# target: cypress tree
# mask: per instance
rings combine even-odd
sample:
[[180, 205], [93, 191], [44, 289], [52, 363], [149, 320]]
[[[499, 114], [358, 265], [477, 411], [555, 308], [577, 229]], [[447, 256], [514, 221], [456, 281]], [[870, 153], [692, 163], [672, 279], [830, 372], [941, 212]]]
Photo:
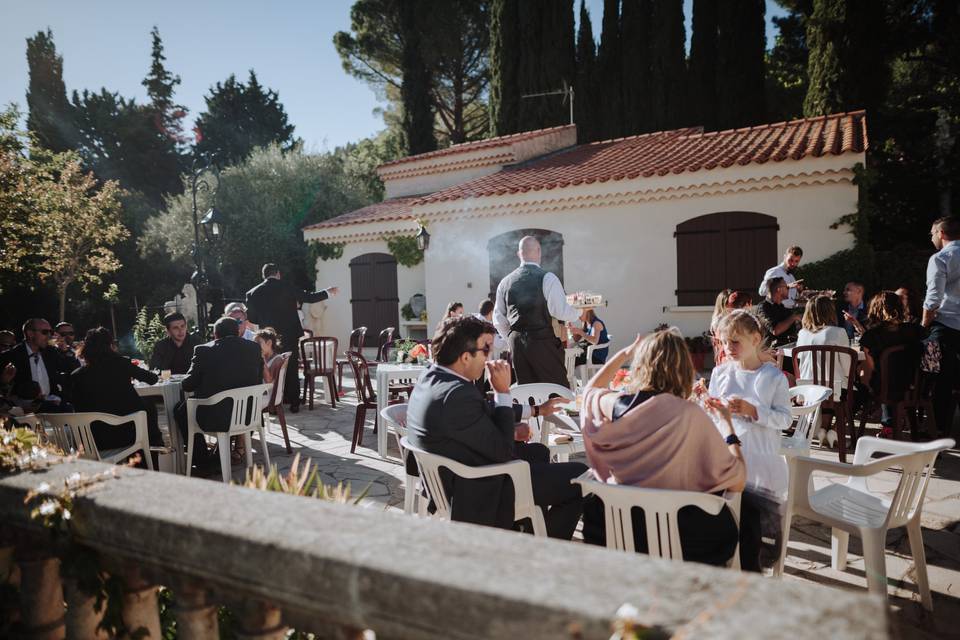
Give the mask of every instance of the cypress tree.
[[718, 50], [719, 70], [717, 84], [718, 90], [717, 128], [723, 129], [755, 125], [764, 122], [766, 117], [764, 84], [765, 80], [765, 0], [732, 0], [723, 4], [718, 16]]
[[527, 131], [569, 123], [569, 106], [561, 95], [522, 97], [527, 95], [560, 90], [575, 82], [575, 58], [573, 4], [572, 0], [523, 0], [519, 6], [519, 28], [521, 35], [518, 74], [518, 82], [521, 98], [519, 105], [519, 131]]
[[653, 0], [650, 25], [651, 41], [650, 64], [650, 117], [645, 130], [650, 131], [666, 130], [685, 124], [686, 76], [685, 34], [683, 7], [683, 0]]
[[519, 8], [520, 0], [492, 0], [490, 24], [490, 113], [491, 133], [494, 137], [519, 132], [519, 117], [520, 99], [519, 74], [520, 45], [521, 39], [519, 20]]
[[650, 36], [650, 29], [653, 6], [653, 0], [623, 0], [621, 9], [620, 28], [622, 64], [622, 80], [621, 91], [623, 127], [621, 132], [623, 136], [649, 131], [650, 109]]
[[26, 97], [28, 108], [27, 126], [42, 146], [53, 151], [60, 152], [74, 148], [76, 141], [75, 126], [63, 79], [63, 61], [61, 56], [57, 54], [51, 29], [40, 31], [32, 38], [28, 38], [26, 51], [29, 73], [29, 86]]
[[431, 78], [424, 62], [421, 47], [422, 43], [418, 26], [418, 10], [419, 0], [400, 0], [400, 19], [403, 42], [401, 98], [403, 109], [403, 128], [406, 139], [408, 155], [418, 154], [435, 150], [437, 146], [434, 134], [434, 119], [431, 96]]
[[144, 115], [147, 119], [156, 139], [155, 144], [151, 181], [155, 187], [151, 192], [159, 194], [179, 193], [183, 187], [180, 175], [184, 163], [179, 150], [184, 143], [183, 130], [183, 121], [186, 116], [186, 108], [174, 102], [175, 88], [181, 81], [179, 76], [172, 75], [164, 65], [163, 45], [156, 25], [151, 31], [152, 42], [151, 67], [142, 84], [146, 88], [150, 103], [144, 107]]
[[585, 0], [581, 0], [580, 9], [580, 19], [576, 47], [576, 55], [577, 73], [575, 87], [575, 120], [578, 132], [578, 141], [582, 143], [598, 139], [599, 114], [597, 113], [596, 70], [596, 47], [593, 35], [592, 24], [589, 12], [585, 5]]
[[718, 20], [718, 0], [693, 0], [692, 31], [688, 76], [688, 105], [690, 109], [689, 118], [691, 124], [703, 126], [706, 131], [716, 130], [717, 88]]
[[622, 66], [619, 0], [604, 0], [601, 37], [598, 53], [598, 68], [599, 94], [601, 104], [599, 134], [600, 138], [614, 138], [623, 135], [622, 80]]

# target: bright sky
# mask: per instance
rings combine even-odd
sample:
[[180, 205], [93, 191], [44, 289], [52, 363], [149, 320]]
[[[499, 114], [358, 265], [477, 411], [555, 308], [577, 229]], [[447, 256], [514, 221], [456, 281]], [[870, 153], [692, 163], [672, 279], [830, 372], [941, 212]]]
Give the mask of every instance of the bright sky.
[[[255, 70], [261, 83], [276, 91], [299, 135], [311, 150], [323, 150], [368, 136], [383, 128], [381, 118], [373, 112], [379, 105], [373, 91], [363, 82], [345, 74], [331, 40], [334, 32], [349, 29], [349, 10], [353, 0], [286, 0], [272, 3], [261, 0], [169, 0], [149, 3], [138, 0], [29, 0], [0, 0], [0, 105], [16, 102], [25, 110], [28, 80], [25, 39], [50, 26], [59, 53], [64, 58], [64, 77], [68, 92], [106, 88], [143, 101], [146, 93], [140, 84], [150, 65], [150, 28], [157, 25], [164, 43], [167, 69], [182, 77], [176, 98], [189, 109], [191, 122], [204, 107], [203, 97], [212, 85], [233, 73], [244, 81], [250, 68]], [[587, 0], [595, 31], [599, 35], [604, 0]], [[767, 18], [785, 13], [771, 0], [767, 0]], [[688, 39], [691, 0], [685, 0]], [[774, 32], [768, 23], [768, 46], [772, 45]]]

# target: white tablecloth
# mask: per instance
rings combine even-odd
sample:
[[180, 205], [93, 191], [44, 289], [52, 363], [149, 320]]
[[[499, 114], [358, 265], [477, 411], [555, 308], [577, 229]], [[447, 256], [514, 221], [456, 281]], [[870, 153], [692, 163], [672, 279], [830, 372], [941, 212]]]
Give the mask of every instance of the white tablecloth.
[[[376, 371], [377, 387], [376, 391], [377, 401], [377, 416], [379, 416], [382, 410], [388, 406], [389, 398], [389, 381], [396, 379], [417, 379], [427, 367], [423, 365], [409, 364], [395, 364], [385, 363], [377, 365]], [[380, 425], [377, 435], [377, 450], [381, 458], [387, 458], [387, 425]]]
[[177, 404], [182, 398], [181, 380], [161, 381], [154, 385], [149, 385], [137, 382], [134, 387], [140, 397], [162, 397], [169, 433], [169, 437], [173, 453], [174, 473], [185, 474], [185, 460], [183, 456], [183, 445], [180, 433], [174, 418], [174, 411]]

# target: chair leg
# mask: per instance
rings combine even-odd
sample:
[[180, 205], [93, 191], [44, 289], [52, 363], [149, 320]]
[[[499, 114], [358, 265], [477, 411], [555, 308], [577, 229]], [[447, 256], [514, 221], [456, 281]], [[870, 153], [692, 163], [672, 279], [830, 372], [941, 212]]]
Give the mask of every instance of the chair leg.
[[901, 440], [902, 424], [906, 418], [903, 402], [900, 402], [896, 404], [894, 412], [893, 439], [896, 440]]
[[192, 429], [188, 429], [187, 446], [186, 475], [186, 477], [191, 477], [192, 463], [194, 445], [195, 433]]
[[339, 393], [339, 390], [342, 389], [343, 369], [343, 363], [337, 363], [337, 382], [336, 387], [334, 390], [335, 393]]
[[154, 471], [154, 467], [151, 453], [148, 445], [141, 448], [148, 470]]
[[844, 463], [846, 462], [846, 431], [849, 424], [851, 434], [854, 433], [854, 427], [852, 411], [848, 411], [846, 407], [842, 408], [838, 408], [835, 418], [837, 429], [838, 442], [839, 460]]
[[918, 516], [906, 526], [908, 534], [912, 557], [914, 561], [917, 585], [923, 607], [928, 611], [933, 611], [931, 591], [929, 586], [925, 556], [925, 551], [923, 543], [920, 520]]
[[230, 439], [229, 435], [225, 433], [217, 435], [219, 453], [223, 482], [229, 484], [231, 477]]
[[357, 446], [362, 445], [362, 438], [365, 419], [365, 407], [362, 403], [357, 406], [352, 444], [351, 447], [351, 453], [355, 452]]
[[[252, 444], [252, 440], [250, 432], [245, 432], [242, 436], [245, 447], [245, 468], [247, 469], [252, 468], [253, 464]], [[261, 445], [265, 444], [261, 438]]]
[[782, 528], [782, 542], [779, 557], [774, 567], [773, 574], [776, 578], [782, 576], [785, 564], [790, 534], [790, 529], [792, 521], [792, 505], [789, 501], [790, 497], [788, 497], [788, 501], [784, 508], [784, 516]]
[[843, 571], [846, 569], [849, 538], [849, 533], [839, 529], [833, 528], [831, 532], [831, 566], [834, 570]]
[[[307, 394], [309, 383], [309, 375], [305, 372], [304, 374], [303, 389], [301, 397], [301, 404], [306, 404], [307, 398]], [[279, 399], [281, 403], [283, 399]]]
[[[269, 473], [270, 465], [270, 460], [265, 428], [261, 425], [258, 429], [260, 439], [260, 443], [265, 464], [265, 468]], [[250, 434], [248, 433], [247, 437], [249, 438]], [[251, 467], [252, 465], [252, 458], [251, 460]]]
[[404, 494], [404, 513], [409, 515], [413, 514], [415, 495], [415, 489], [414, 485], [416, 484], [417, 478], [414, 476], [407, 475], [405, 479]]
[[311, 375], [310, 380], [309, 387], [310, 385], [309, 394], [309, 409], [312, 410], [314, 409], [315, 384], [316, 378]]
[[881, 529], [861, 530], [863, 548], [864, 566], [867, 578], [869, 592], [881, 595], [887, 600], [887, 584], [885, 562], [885, 531]]
[[285, 413], [281, 403], [276, 406], [276, 413], [278, 421], [280, 424], [285, 443], [287, 454], [292, 453], [292, 450], [289, 438], [287, 425], [285, 419]]
[[339, 387], [335, 383], [335, 378], [332, 372], [326, 378], [328, 383], [329, 397], [330, 402], [332, 408], [336, 408], [336, 402], [337, 396], [339, 392]]

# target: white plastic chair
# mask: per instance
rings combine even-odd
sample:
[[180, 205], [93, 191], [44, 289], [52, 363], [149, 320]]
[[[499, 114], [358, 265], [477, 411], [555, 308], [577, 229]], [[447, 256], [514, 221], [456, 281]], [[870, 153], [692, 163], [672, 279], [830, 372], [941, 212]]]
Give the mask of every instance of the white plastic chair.
[[[632, 508], [641, 508], [644, 513], [648, 552], [649, 556], [682, 561], [683, 557], [677, 518], [679, 510], [687, 506], [694, 506], [712, 515], [718, 515], [724, 506], [729, 507], [739, 530], [741, 493], [729, 492], [723, 497], [702, 492], [643, 488], [630, 485], [611, 484], [598, 481], [589, 469], [584, 475], [570, 481], [580, 485], [583, 496], [594, 494], [604, 503], [606, 544], [608, 548], [635, 553], [635, 544], [631, 512]], [[740, 571], [739, 540], [728, 566]]]
[[428, 493], [436, 508], [436, 515], [444, 519], [450, 520], [451, 507], [449, 498], [442, 483], [440, 469], [445, 468], [458, 477], [465, 479], [475, 479], [505, 475], [509, 476], [514, 488], [514, 521], [530, 518], [533, 525], [534, 536], [547, 537], [546, 524], [541, 509], [534, 502], [529, 463], [521, 460], [516, 460], [504, 463], [478, 466], [468, 466], [442, 456], [429, 453], [412, 445], [405, 436], [401, 440], [401, 447], [413, 453], [417, 463], [421, 479], [425, 484]]
[[19, 416], [11, 416], [13, 420], [18, 426], [27, 428], [35, 432], [41, 444], [48, 442], [47, 434], [41, 424], [37, 415], [32, 413]]
[[[146, 465], [150, 470], [154, 470], [150, 448], [147, 424], [147, 415], [145, 411], [139, 411], [124, 416], [95, 412], [61, 413], [44, 413], [37, 416], [49, 438], [65, 452], [75, 449], [82, 449], [82, 458], [112, 463], [120, 462], [138, 451], [142, 452]], [[135, 429], [135, 440], [130, 446], [99, 451], [94, 439], [91, 427], [92, 422], [99, 422], [109, 425], [122, 425], [133, 422]]]
[[[926, 490], [938, 452], [955, 447], [954, 439], [941, 439], [926, 443], [913, 443], [862, 436], [857, 442], [852, 465], [800, 456], [789, 458], [791, 494], [786, 507], [784, 532], [785, 537], [779, 560], [775, 568], [775, 575], [782, 574], [792, 516], [799, 515], [832, 527], [831, 566], [838, 571], [845, 570], [849, 534], [854, 533], [862, 538], [865, 569], [869, 591], [887, 597], [885, 542], [887, 529], [906, 526], [916, 571], [916, 581], [924, 608], [932, 612], [932, 600], [927, 575], [921, 528], [921, 516]], [[867, 479], [889, 468], [900, 469], [900, 480], [892, 498], [869, 489]], [[815, 470], [848, 477], [845, 484], [832, 484], [811, 493], [807, 490], [809, 478]], [[871, 460], [875, 454], [893, 454], [877, 460]]]
[[[265, 395], [273, 385], [269, 383], [226, 390], [205, 399], [187, 398], [187, 409], [188, 430], [187, 439], [187, 476], [191, 476], [194, 443], [196, 433], [217, 438], [223, 481], [228, 484], [231, 476], [230, 437], [236, 435], [243, 435], [246, 454], [246, 467], [252, 467], [252, 443], [251, 432], [258, 431], [266, 469], [270, 466], [269, 456], [262, 416], [262, 405]], [[224, 431], [205, 432], [197, 422], [196, 417], [197, 408], [203, 406], [211, 406], [227, 399], [232, 399], [232, 415], [228, 429]]]
[[[570, 454], [584, 451], [584, 445], [582, 435], [579, 431], [579, 424], [574, 420], [570, 419], [565, 416], [556, 415], [551, 418], [539, 418], [531, 424], [539, 433], [539, 441], [550, 449], [551, 456], [556, 456], [558, 462], [564, 462], [568, 460]], [[575, 400], [575, 395], [573, 391], [560, 385], [549, 383], [530, 383], [522, 385], [514, 385], [510, 390], [512, 399], [525, 406], [538, 405], [548, 401], [552, 395], [558, 396], [570, 401]], [[567, 433], [551, 433], [551, 426], [559, 423], [567, 427]], [[570, 438], [570, 442], [557, 442], [559, 437]]]
[[[396, 438], [401, 455], [401, 459], [405, 470], [409, 451], [403, 447], [402, 439], [406, 434], [406, 423], [407, 403], [386, 406], [380, 413], [385, 428], [389, 428]], [[418, 499], [419, 495], [418, 491], [419, 477], [407, 473], [405, 477], [404, 492], [404, 513], [413, 515], [416, 505], [418, 515], [426, 515], [426, 501]]]
[[803, 398], [804, 402], [802, 406], [791, 406], [791, 414], [795, 422], [792, 436], [783, 436], [781, 442], [781, 454], [787, 456], [804, 455], [809, 457], [813, 439], [820, 423], [820, 408], [822, 403], [832, 395], [833, 391], [827, 386], [812, 385], [798, 385], [789, 390], [791, 399], [798, 396]]
[[586, 349], [585, 364], [576, 366], [576, 377], [579, 381], [581, 386], [585, 386], [588, 381], [605, 365], [601, 364], [593, 364], [593, 355], [596, 350], [609, 349], [613, 337], [608, 334], [608, 342], [588, 346]]

